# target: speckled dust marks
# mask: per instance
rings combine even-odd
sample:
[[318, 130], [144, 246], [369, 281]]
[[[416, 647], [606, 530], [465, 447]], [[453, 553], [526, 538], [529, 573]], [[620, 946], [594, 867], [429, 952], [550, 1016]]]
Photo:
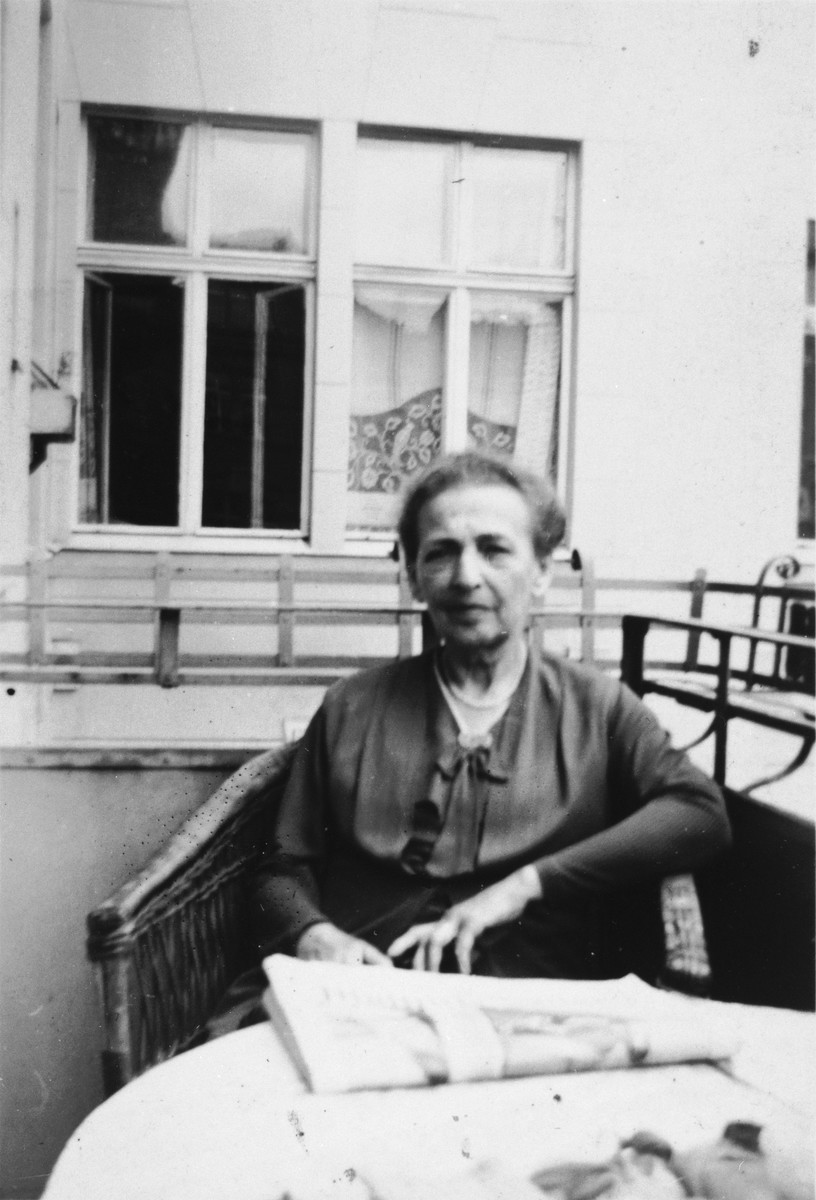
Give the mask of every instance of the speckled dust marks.
[[296, 1137], [301, 1145], [303, 1145], [303, 1140], [305, 1136], [304, 1132], [300, 1124], [300, 1120], [297, 1113], [293, 1110], [288, 1113], [288, 1120], [294, 1131]]

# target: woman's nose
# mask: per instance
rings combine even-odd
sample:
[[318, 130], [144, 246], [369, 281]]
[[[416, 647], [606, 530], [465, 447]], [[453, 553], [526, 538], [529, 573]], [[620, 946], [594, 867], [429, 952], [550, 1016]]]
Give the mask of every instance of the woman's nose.
[[456, 560], [454, 576], [454, 581], [457, 586], [471, 588], [477, 586], [481, 579], [481, 566], [478, 554], [474, 548], [465, 547]]

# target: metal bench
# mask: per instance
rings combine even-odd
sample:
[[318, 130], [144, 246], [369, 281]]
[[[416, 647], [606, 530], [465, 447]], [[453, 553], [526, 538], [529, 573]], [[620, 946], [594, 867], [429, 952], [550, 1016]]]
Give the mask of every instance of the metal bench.
[[[640, 696], [655, 694], [713, 716], [707, 728], [690, 746], [714, 736], [714, 779], [725, 784], [728, 726], [730, 719], [740, 718], [761, 726], [801, 738], [795, 757], [778, 771], [755, 781], [741, 791], [748, 793], [786, 777], [805, 763], [816, 737], [813, 694], [802, 690], [799, 674], [791, 678], [783, 667], [792, 652], [798, 655], [797, 663], [812, 665], [816, 643], [810, 638], [754, 628], [713, 624], [697, 619], [678, 620], [654, 615], [628, 614], [622, 618], [623, 638], [622, 679]], [[653, 675], [648, 671], [645, 643], [649, 630], [658, 628], [686, 631], [699, 644], [701, 638], [710, 638], [717, 646], [717, 662], [709, 666], [696, 661], [693, 672], [680, 670], [671, 675]], [[733, 642], [747, 642], [750, 669], [732, 667]], [[771, 647], [773, 664], [770, 670], [760, 668], [757, 647]]]

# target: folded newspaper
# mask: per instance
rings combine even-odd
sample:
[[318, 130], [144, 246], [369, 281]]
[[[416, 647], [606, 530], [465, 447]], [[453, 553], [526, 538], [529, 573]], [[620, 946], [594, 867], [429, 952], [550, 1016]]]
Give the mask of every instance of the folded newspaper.
[[648, 986], [634, 976], [612, 981], [506, 980], [302, 961], [276, 954], [263, 963], [270, 984], [263, 998], [275, 1029], [312, 1092], [334, 1092], [470, 1081], [730, 1058], [738, 1046], [722, 1026], [698, 1019], [699, 1010]]

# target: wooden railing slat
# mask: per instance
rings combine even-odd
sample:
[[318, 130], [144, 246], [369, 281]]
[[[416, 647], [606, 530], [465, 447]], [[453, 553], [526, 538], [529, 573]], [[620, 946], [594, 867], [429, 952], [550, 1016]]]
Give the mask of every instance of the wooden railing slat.
[[165, 688], [177, 686], [179, 681], [179, 645], [180, 613], [178, 609], [160, 608], [158, 615], [156, 654], [156, 678], [159, 685]]
[[47, 602], [48, 578], [48, 561], [44, 559], [35, 559], [30, 563], [29, 574], [29, 596], [39, 606], [30, 610], [29, 639], [29, 659], [32, 664], [36, 665], [45, 662], [47, 644], [47, 610], [45, 606]]
[[596, 585], [594, 569], [594, 565], [590, 559], [583, 559], [582, 563], [581, 580], [581, 602], [582, 616], [580, 620], [581, 654], [582, 661], [590, 663], [595, 661], [595, 634], [594, 613], [596, 597]]
[[294, 665], [294, 612], [287, 607], [294, 604], [294, 568], [291, 556], [285, 556], [280, 562], [278, 581], [279, 609], [278, 624], [278, 661], [281, 666], [288, 667]]

